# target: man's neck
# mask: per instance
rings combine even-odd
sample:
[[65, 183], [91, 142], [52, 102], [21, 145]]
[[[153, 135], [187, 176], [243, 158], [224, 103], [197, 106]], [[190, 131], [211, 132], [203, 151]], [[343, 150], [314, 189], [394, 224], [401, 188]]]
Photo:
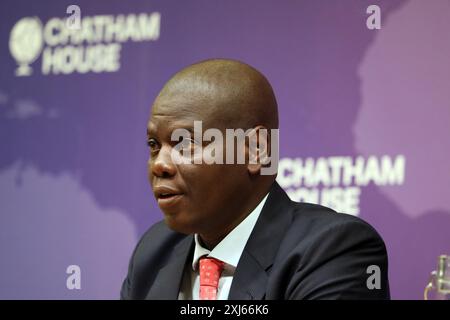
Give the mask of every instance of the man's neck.
[[270, 188], [266, 188], [258, 192], [257, 196], [253, 197], [252, 201], [246, 204], [246, 205], [241, 211], [242, 213], [236, 216], [236, 218], [232, 221], [225, 227], [222, 226], [221, 229], [213, 232], [203, 233], [199, 233], [199, 238], [200, 242], [206, 249], [211, 250], [216, 246], [235, 228], [253, 211], [269, 192]]

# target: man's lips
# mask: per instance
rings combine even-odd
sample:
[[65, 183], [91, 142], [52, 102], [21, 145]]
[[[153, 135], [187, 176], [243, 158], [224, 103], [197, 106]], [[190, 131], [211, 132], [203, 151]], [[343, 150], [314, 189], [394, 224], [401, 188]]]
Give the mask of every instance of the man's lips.
[[158, 205], [162, 208], [171, 206], [175, 204], [183, 197], [184, 193], [176, 188], [170, 186], [166, 186], [163, 185], [159, 186], [155, 186], [153, 189], [155, 197], [158, 201]]

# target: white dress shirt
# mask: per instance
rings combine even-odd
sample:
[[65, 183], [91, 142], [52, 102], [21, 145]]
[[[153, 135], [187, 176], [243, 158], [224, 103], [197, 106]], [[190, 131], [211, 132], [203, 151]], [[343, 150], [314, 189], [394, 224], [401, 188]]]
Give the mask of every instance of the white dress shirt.
[[198, 260], [205, 255], [209, 257], [215, 258], [224, 262], [224, 269], [219, 280], [217, 295], [217, 300], [227, 300], [233, 279], [234, 273], [245, 246], [256, 223], [267, 198], [268, 193], [252, 212], [237, 226], [211, 251], [201, 246], [198, 234], [194, 234], [195, 242], [195, 248], [193, 258], [192, 265], [185, 269], [178, 298], [180, 300], [199, 300], [200, 279], [198, 269]]

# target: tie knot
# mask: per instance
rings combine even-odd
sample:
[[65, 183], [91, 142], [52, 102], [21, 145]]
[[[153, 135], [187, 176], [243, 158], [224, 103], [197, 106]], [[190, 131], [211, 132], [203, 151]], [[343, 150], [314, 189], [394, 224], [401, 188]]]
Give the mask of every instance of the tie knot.
[[215, 300], [217, 295], [217, 291], [220, 277], [224, 267], [224, 262], [214, 258], [202, 257], [199, 261], [200, 285], [200, 299], [205, 300]]

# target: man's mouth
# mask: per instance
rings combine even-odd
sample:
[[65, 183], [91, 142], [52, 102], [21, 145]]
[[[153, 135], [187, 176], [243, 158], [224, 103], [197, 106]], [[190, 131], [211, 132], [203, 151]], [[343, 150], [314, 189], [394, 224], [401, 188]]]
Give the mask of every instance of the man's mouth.
[[174, 197], [178, 195], [181, 195], [179, 194], [163, 193], [164, 194], [160, 194], [158, 198], [159, 199], [169, 199]]
[[174, 196], [177, 194], [169, 193], [163, 193], [159, 195], [159, 199], [166, 199]]
[[178, 202], [183, 196], [183, 193], [175, 188], [168, 186], [155, 186], [154, 189], [154, 193], [157, 200], [158, 204], [161, 208], [172, 206]]
[[166, 194], [164, 195], [160, 195], [160, 196], [157, 201], [158, 202], [158, 206], [162, 209], [173, 207], [179, 203], [183, 196], [183, 194]]

